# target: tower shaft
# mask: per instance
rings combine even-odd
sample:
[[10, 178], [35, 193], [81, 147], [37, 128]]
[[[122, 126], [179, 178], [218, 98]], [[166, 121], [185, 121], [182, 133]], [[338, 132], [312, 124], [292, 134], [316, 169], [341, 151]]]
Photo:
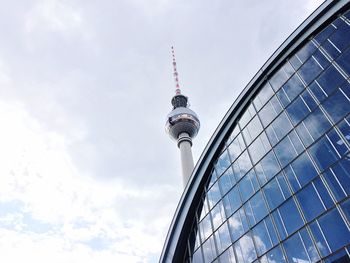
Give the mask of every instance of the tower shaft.
[[181, 133], [178, 138], [178, 146], [180, 150], [181, 159], [182, 171], [182, 176], [184, 188], [186, 186], [187, 182], [188, 182], [194, 168], [194, 164], [191, 147], [192, 147], [192, 140], [190, 136], [186, 133]]

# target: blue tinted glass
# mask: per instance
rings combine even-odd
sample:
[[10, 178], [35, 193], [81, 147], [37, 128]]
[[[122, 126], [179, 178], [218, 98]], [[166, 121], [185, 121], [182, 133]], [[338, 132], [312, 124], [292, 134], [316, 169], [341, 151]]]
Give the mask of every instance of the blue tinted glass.
[[281, 219], [280, 214], [278, 210], [276, 210], [272, 213], [273, 219], [274, 221], [279, 234], [281, 240], [283, 240], [287, 235], [286, 231]]
[[284, 107], [286, 107], [290, 102], [290, 101], [285, 92], [283, 88], [281, 88], [276, 94], [279, 100]]
[[[244, 211], [241, 209], [234, 214], [230, 217], [228, 221], [228, 225], [230, 229], [231, 237], [233, 242], [239, 238], [241, 236], [242, 236], [245, 231], [245, 228], [242, 221], [244, 220], [246, 224], [246, 220], [244, 213], [244, 212], [241, 213], [240, 210]], [[242, 218], [241, 214], [245, 217]]]
[[332, 251], [334, 251], [347, 244], [350, 243], [350, 233], [339, 213], [336, 209], [333, 209], [333, 210], [329, 212], [323, 216], [318, 220], [320, 226], [326, 239], [327, 239], [329, 245]]
[[304, 213], [306, 220], [309, 222], [325, 210], [312, 184], [309, 184], [309, 185], [303, 188], [302, 191], [297, 194], [297, 198], [302, 209]]
[[218, 160], [215, 166], [216, 171], [218, 175], [221, 175], [222, 172], [227, 169], [227, 168], [230, 164], [230, 161], [229, 156], [227, 151], [225, 150], [218, 159]]
[[258, 193], [254, 195], [250, 201], [251, 207], [255, 217], [256, 221], [257, 222], [261, 220], [267, 213], [267, 209], [262, 195], [260, 191]]
[[199, 227], [200, 232], [201, 236], [201, 240], [203, 241], [205, 240], [211, 235], [212, 231], [211, 223], [210, 214], [209, 214], [200, 222]]
[[309, 91], [307, 90], [305, 90], [301, 95], [302, 99], [303, 99], [307, 106], [311, 111], [315, 109], [317, 107], [317, 103], [316, 102], [312, 97]]
[[309, 110], [303, 100], [299, 97], [286, 109], [290, 117], [294, 125], [295, 125], [298, 123], [308, 115], [310, 111]]
[[350, 28], [346, 23], [342, 23], [342, 24], [329, 38], [337, 47], [339, 50], [343, 51], [349, 46], [350, 42], [350, 36], [349, 38], [350, 32]]
[[[242, 201], [244, 202], [248, 200], [254, 193], [255, 191], [252, 184], [248, 173], [239, 183], [239, 189], [242, 197]], [[253, 170], [252, 171], [253, 173]]]
[[309, 42], [304, 46], [297, 52], [297, 56], [299, 57], [302, 62], [304, 62], [315, 52], [316, 48], [316, 46], [311, 42]]
[[304, 124], [308, 131], [308, 132], [313, 138], [315, 140], [317, 139], [325, 133], [331, 126], [330, 122], [327, 119], [321, 110], [318, 108], [303, 121]]
[[244, 206], [245, 213], [250, 225], [252, 226], [255, 225], [256, 222], [254, 217], [253, 212], [251, 207], [250, 202], [247, 202]]
[[273, 90], [272, 90], [270, 85], [268, 84], [270, 83], [266, 83], [257, 96], [257, 97], [254, 101], [254, 103], [257, 109], [259, 109], [271, 98], [273, 94]]
[[330, 251], [322, 233], [320, 229], [317, 221], [310, 224], [310, 228], [312, 232], [314, 238], [316, 242], [316, 246], [317, 246], [320, 252], [323, 257], [328, 255], [330, 252]]
[[290, 138], [290, 139], [294, 147], [298, 154], [300, 154], [304, 149], [304, 148], [298, 136], [294, 130], [287, 136]]
[[268, 230], [273, 246], [274, 245], [278, 243], [277, 233], [276, 232], [275, 227], [274, 227], [271, 219], [269, 215], [265, 220], [266, 226]]
[[306, 83], [307, 84], [308, 84], [313, 80], [314, 80], [317, 75], [323, 70], [313, 57], [310, 58], [310, 59], [306, 61], [304, 65], [299, 69], [299, 73], [300, 75]]
[[350, 199], [349, 199], [345, 201], [341, 204], [341, 207], [348, 220], [350, 221]]
[[316, 163], [320, 169], [322, 171], [337, 160], [339, 159], [338, 155], [335, 151], [331, 144], [326, 137], [322, 138], [310, 148], [310, 153]]
[[282, 191], [284, 198], [287, 199], [290, 195], [291, 194], [289, 190], [288, 186], [285, 179], [283, 175], [283, 173], [281, 173], [277, 175], [276, 178], [278, 181], [280, 187]]
[[292, 126], [285, 112], [283, 112], [273, 121], [272, 125], [274, 129], [276, 135], [279, 140], [283, 138], [292, 128]]
[[327, 96], [325, 92], [326, 91], [323, 91], [322, 87], [315, 81], [313, 82], [309, 85], [309, 88], [317, 99], [317, 100], [321, 102], [326, 98], [327, 98]]
[[214, 229], [215, 230], [222, 224], [226, 217], [224, 212], [222, 202], [220, 201], [211, 211], [211, 213], [213, 221], [212, 220]]
[[311, 262], [301, 240], [301, 239], [298, 232], [284, 242], [283, 245], [285, 249], [289, 262]]
[[269, 249], [272, 247], [272, 244], [267, 230], [264, 221], [263, 221], [257, 225], [253, 228], [253, 237], [255, 241], [258, 256], [262, 255], [263, 254]]
[[337, 201], [339, 201], [346, 197], [346, 195], [342, 187], [332, 172], [333, 171], [327, 170], [329, 171], [324, 172], [324, 177], [328, 185]]
[[290, 101], [292, 101], [304, 88], [304, 86], [301, 81], [297, 75], [293, 75], [283, 87], [285, 92], [287, 95]]
[[328, 26], [322, 31], [315, 36], [315, 40], [316, 39], [318, 43], [321, 43], [325, 41], [329, 35], [335, 31], [336, 30], [334, 26], [331, 24]]
[[267, 180], [271, 179], [272, 177], [280, 171], [280, 167], [273, 152], [274, 151], [270, 151], [261, 161], [260, 163], [262, 167]]
[[329, 95], [346, 80], [344, 78], [334, 66], [331, 66], [323, 72], [318, 78], [317, 80], [320, 85], [325, 92]]
[[330, 63], [330, 61], [324, 56], [322, 52], [319, 51], [321, 50], [316, 50], [314, 54], [313, 55], [313, 56], [321, 66], [324, 70]]
[[265, 173], [264, 175], [264, 171], [260, 163], [258, 163], [255, 167], [255, 171], [258, 179], [260, 183], [260, 185], [264, 185], [262, 184], [266, 183], [267, 179]]
[[272, 77], [270, 80], [270, 83], [272, 87], [276, 92], [288, 78], [289, 77], [285, 71], [284, 68], [282, 68], [276, 72]]
[[348, 49], [344, 54], [337, 59], [337, 62], [345, 72], [349, 75], [350, 75], [350, 49]]
[[284, 198], [278, 184], [276, 179], [274, 179], [268, 183], [263, 189], [264, 192], [269, 206], [272, 211], [274, 209], [284, 201]]
[[308, 146], [312, 144], [314, 140], [313, 139], [306, 127], [303, 121], [296, 127], [296, 130], [299, 136], [305, 145], [306, 146]]
[[350, 130], [349, 121], [347, 120], [343, 120], [342, 122], [337, 125], [337, 126], [341, 132], [342, 134], [349, 143], [350, 141]]
[[303, 222], [295, 203], [293, 199], [294, 198], [291, 198], [283, 204], [279, 209], [280, 214], [282, 218], [286, 229], [288, 233], [289, 234], [293, 233], [296, 230], [303, 225]]
[[299, 58], [295, 55], [289, 59], [290, 64], [295, 68], [293, 69], [298, 69], [301, 65], [302, 63]]
[[277, 115], [283, 110], [283, 109], [279, 101], [276, 96], [275, 96], [271, 98], [270, 102], [273, 108]]
[[234, 179], [233, 171], [231, 167], [225, 171], [225, 172], [219, 179], [219, 181], [218, 181], [223, 195], [230, 190], [235, 182]]
[[328, 209], [334, 205], [334, 204], [329, 194], [320, 177], [317, 177], [313, 182], [314, 185], [316, 189], [319, 194], [319, 196], [321, 199], [326, 208]]
[[328, 137], [334, 147], [341, 156], [342, 156], [348, 153], [348, 148], [335, 130], [336, 129], [331, 129], [327, 134]]
[[212, 208], [221, 198], [221, 196], [219, 188], [217, 181], [209, 190], [207, 195], [208, 199], [209, 207]]
[[229, 153], [231, 158], [231, 161], [234, 161], [242, 152], [245, 148], [245, 145], [241, 134], [239, 134], [233, 142], [229, 145], [228, 150]]
[[236, 211], [241, 204], [241, 199], [240, 201], [239, 193], [236, 186], [225, 196], [223, 200], [226, 213], [228, 214], [226, 215], [230, 215], [235, 211]]
[[322, 45], [322, 46], [328, 55], [333, 59], [334, 59], [340, 55], [339, 49], [328, 39], [327, 38], [327, 42], [326, 40]]
[[295, 161], [293, 161], [291, 165], [294, 171], [294, 172], [298, 179], [299, 183], [303, 186], [309, 182], [318, 175], [318, 174], [315, 168], [311, 162], [311, 161], [306, 153], [304, 153], [298, 157]]
[[212, 261], [216, 255], [215, 250], [215, 248], [214, 239], [212, 235], [206, 242], [204, 242], [202, 246], [203, 252], [205, 263], [208, 263]]
[[235, 243], [234, 247], [237, 254], [238, 260], [238, 262], [252, 262], [255, 258], [256, 260], [256, 254], [253, 241], [249, 233], [248, 233], [242, 237], [239, 241]]
[[204, 262], [203, 260], [202, 253], [201, 249], [198, 250], [193, 254], [192, 263], [199, 263]]
[[283, 167], [289, 163], [297, 154], [288, 136], [287, 136], [274, 148], [275, 150], [276, 155], [282, 166]]
[[237, 181], [242, 177], [249, 171], [252, 166], [250, 159], [246, 150], [237, 160], [234, 166], [233, 166]]
[[231, 241], [227, 224], [225, 222], [215, 233], [216, 243], [218, 248], [218, 252], [219, 254], [223, 252], [225, 249], [231, 245]]
[[350, 105], [349, 101], [345, 96], [339, 89], [323, 103], [323, 106], [334, 122], [337, 122], [347, 114], [350, 110]]
[[343, 188], [347, 194], [348, 195], [350, 195], [350, 161], [347, 159], [342, 159], [341, 161], [334, 166], [333, 165], [332, 170], [336, 176]]
[[320, 259], [317, 251], [313, 243], [309, 234], [305, 228], [304, 228], [299, 232], [301, 237], [303, 241], [307, 252], [312, 262], [315, 262], [319, 260]]
[[267, 253], [267, 256], [269, 263], [281, 263], [286, 262], [286, 260], [284, 256], [280, 247], [281, 246], [277, 246], [277, 247], [273, 249]]
[[291, 166], [287, 166], [284, 171], [285, 171], [286, 176], [292, 188], [293, 192], [295, 192], [299, 190], [301, 186], [300, 185]]

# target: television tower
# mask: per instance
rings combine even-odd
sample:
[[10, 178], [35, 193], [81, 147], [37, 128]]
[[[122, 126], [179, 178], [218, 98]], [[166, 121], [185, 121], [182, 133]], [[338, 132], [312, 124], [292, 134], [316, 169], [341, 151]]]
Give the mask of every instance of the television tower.
[[190, 109], [189, 110], [188, 97], [181, 94], [175, 57], [174, 49], [172, 46], [173, 73], [175, 81], [175, 95], [171, 101], [173, 107], [172, 111], [168, 114], [167, 119], [166, 126], [166, 130], [170, 137], [176, 141], [177, 141], [177, 145], [180, 150], [181, 158], [182, 171], [183, 183], [184, 187], [185, 187], [192, 173], [194, 166], [193, 158], [191, 149], [192, 145], [192, 139], [196, 136], [198, 132], [200, 127], [200, 123], [198, 118], [195, 112]]

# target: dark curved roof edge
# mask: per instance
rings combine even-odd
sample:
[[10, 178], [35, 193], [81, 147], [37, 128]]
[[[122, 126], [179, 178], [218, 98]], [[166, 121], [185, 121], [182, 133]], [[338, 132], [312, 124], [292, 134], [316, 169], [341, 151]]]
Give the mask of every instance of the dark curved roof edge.
[[290, 35], [272, 55], [250, 81], [238, 97], [225, 115], [206, 146], [200, 158], [184, 191], [176, 211], [169, 230], [166, 239], [160, 259], [160, 263], [183, 262], [186, 248], [188, 236], [191, 230], [196, 209], [200, 202], [203, 189], [210, 174], [212, 167], [210, 163], [220, 154], [220, 150], [233, 124], [237, 121], [241, 114], [259, 89], [264, 81], [277, 70], [285, 60], [313, 35], [322, 28], [325, 23], [332, 19], [349, 5], [350, 0], [327, 0], [318, 8]]

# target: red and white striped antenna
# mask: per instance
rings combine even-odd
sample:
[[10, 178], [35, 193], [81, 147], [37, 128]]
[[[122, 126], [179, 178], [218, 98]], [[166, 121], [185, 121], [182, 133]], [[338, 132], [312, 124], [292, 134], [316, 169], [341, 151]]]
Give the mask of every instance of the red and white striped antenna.
[[173, 67], [173, 71], [175, 72], [173, 72], [175, 83], [175, 89], [176, 87], [175, 91], [176, 95], [180, 95], [181, 93], [179, 82], [177, 69], [176, 64], [174, 48], [173, 46], [171, 47], [172, 51]]

